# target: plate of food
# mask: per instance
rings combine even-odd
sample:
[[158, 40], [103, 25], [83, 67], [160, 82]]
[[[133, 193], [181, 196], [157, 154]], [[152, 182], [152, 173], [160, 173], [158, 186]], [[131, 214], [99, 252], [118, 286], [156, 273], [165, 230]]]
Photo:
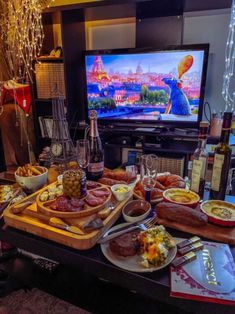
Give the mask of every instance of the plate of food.
[[[155, 184], [153, 189], [151, 192], [151, 202], [152, 204], [156, 204], [162, 201], [163, 199], [163, 195], [164, 191], [170, 188], [185, 188], [185, 182], [183, 178], [177, 175], [175, 175], [168, 173], [160, 173], [155, 180]], [[141, 181], [138, 181], [135, 186], [134, 189], [134, 197], [140, 199], [144, 199], [145, 195], [145, 193], [143, 185]]]
[[[177, 252], [176, 243], [172, 236], [167, 232], [163, 226], [156, 226], [144, 231], [137, 230], [129, 232], [107, 242], [101, 244], [101, 249], [105, 257], [113, 264], [125, 270], [136, 272], [151, 272], [159, 270], [165, 267], [171, 263], [175, 257]], [[114, 230], [122, 226], [129, 225], [124, 223], [114, 227], [109, 230]]]
[[231, 203], [219, 200], [210, 200], [202, 203], [200, 207], [202, 212], [206, 214], [208, 216], [208, 220], [213, 223], [224, 226], [231, 226], [229, 227], [235, 226], [235, 205]]

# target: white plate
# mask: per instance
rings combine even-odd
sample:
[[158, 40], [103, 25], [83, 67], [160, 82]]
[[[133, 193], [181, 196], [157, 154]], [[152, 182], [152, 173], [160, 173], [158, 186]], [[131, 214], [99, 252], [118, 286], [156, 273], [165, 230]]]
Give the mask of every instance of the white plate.
[[[142, 257], [138, 255], [127, 257], [125, 257], [119, 256], [111, 252], [109, 248], [109, 242], [101, 244], [101, 248], [102, 252], [107, 259], [113, 264], [123, 269], [134, 272], [151, 272], [162, 269], [163, 268], [170, 264], [175, 257], [177, 252], [177, 248], [176, 246], [171, 249], [170, 250], [168, 255], [164, 263], [160, 266], [158, 266], [146, 268], [140, 264], [141, 258]], [[110, 229], [110, 230], [114, 230], [119, 227], [124, 226], [129, 224], [127, 223], [122, 223]]]

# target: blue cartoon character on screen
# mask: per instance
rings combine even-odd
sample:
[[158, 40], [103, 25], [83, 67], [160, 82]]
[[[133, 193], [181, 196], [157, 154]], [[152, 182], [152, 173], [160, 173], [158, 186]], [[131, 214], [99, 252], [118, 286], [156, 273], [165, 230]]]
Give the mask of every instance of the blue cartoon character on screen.
[[187, 55], [179, 62], [178, 67], [178, 79], [174, 78], [171, 78], [167, 77], [162, 79], [162, 80], [165, 84], [169, 86], [170, 90], [170, 94], [169, 101], [166, 108], [165, 113], [165, 114], [186, 115], [192, 115], [191, 110], [188, 98], [182, 89], [181, 79], [182, 75], [188, 71], [192, 65], [193, 63], [193, 58], [191, 55]]

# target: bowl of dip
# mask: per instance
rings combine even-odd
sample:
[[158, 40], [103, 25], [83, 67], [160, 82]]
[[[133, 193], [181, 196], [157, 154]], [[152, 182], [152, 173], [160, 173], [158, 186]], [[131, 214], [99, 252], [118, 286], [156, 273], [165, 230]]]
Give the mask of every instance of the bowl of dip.
[[144, 220], [150, 213], [151, 209], [151, 204], [148, 202], [144, 200], [132, 200], [125, 205], [122, 210], [123, 217], [125, 220], [125, 221], [133, 223], [136, 222]]

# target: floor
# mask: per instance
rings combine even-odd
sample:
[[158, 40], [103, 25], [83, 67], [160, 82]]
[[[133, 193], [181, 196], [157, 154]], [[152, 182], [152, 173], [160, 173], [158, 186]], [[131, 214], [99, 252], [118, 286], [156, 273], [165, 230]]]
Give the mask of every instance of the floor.
[[[29, 290], [36, 287], [55, 296], [92, 313], [112, 314], [121, 313], [136, 314], [140, 313], [151, 314], [186, 314], [188, 313], [170, 306], [149, 299], [132, 292], [103, 281], [85, 273], [80, 273], [71, 269], [68, 269], [61, 265], [51, 275], [35, 266], [30, 259], [23, 257], [16, 257], [0, 263], [0, 269], [6, 270], [9, 275], [5, 281], [0, 278], [0, 297], [8, 295], [14, 291], [21, 289]], [[38, 313], [43, 314], [39, 311]]]

